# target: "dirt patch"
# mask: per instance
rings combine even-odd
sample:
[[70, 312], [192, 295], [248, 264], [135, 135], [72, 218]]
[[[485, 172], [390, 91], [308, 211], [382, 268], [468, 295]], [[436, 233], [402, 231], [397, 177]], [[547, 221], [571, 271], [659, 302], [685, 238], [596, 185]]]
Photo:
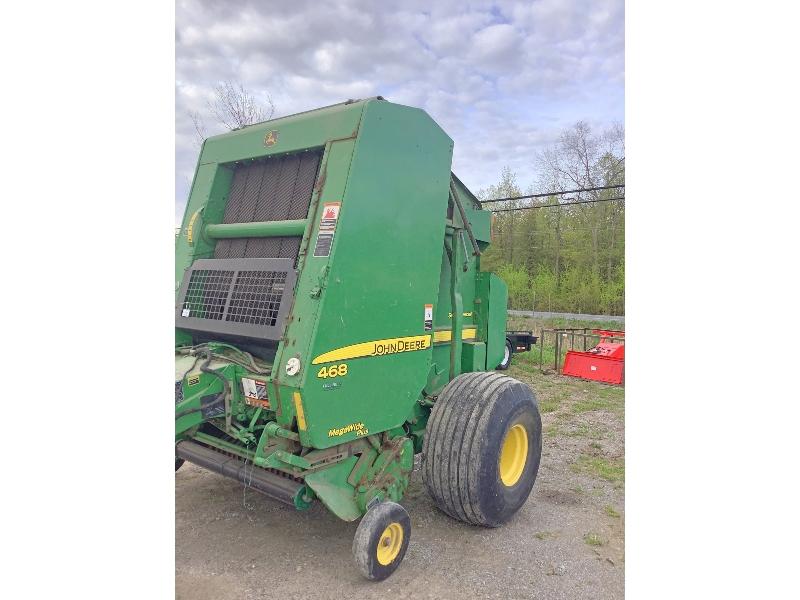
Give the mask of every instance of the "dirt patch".
[[498, 529], [477, 528], [458, 522], [437, 510], [425, 491], [419, 471], [413, 472], [409, 489], [402, 503], [412, 519], [412, 539], [404, 562], [393, 576], [378, 584], [362, 579], [352, 562], [350, 547], [357, 523], [340, 522], [318, 503], [306, 512], [297, 512], [227, 479], [186, 463], [176, 475], [176, 593], [178, 599], [251, 600], [266, 598], [299, 599], [332, 598], [355, 594], [362, 598], [469, 598], [616, 599], [624, 597], [624, 392], [621, 388], [548, 374], [512, 365], [509, 374], [531, 385], [541, 402], [549, 402], [553, 409], [543, 414], [544, 436], [542, 464], [531, 498], [510, 523]]

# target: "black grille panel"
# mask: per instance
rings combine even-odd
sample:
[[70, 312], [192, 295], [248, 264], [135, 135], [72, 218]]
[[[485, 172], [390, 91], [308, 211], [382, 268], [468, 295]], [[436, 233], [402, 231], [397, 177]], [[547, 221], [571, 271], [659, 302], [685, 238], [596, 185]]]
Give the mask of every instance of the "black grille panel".
[[[259, 162], [238, 166], [235, 171], [223, 219], [224, 223], [260, 222], [302, 219], [306, 218], [323, 150], [317, 150], [267, 159]], [[278, 238], [251, 238], [218, 240], [215, 250], [215, 257], [220, 259], [237, 258], [297, 258], [300, 244], [300, 237], [282, 237]]]
[[253, 338], [278, 340], [282, 336], [285, 319], [291, 304], [296, 274], [293, 268], [293, 260], [286, 258], [244, 258], [240, 259], [198, 259], [185, 274], [179, 293], [176, 314], [176, 326], [193, 331], [216, 333]]
[[182, 308], [182, 314], [190, 314], [198, 318], [220, 320], [223, 316], [225, 304], [232, 279], [235, 271], [229, 270], [193, 270]]
[[226, 318], [230, 321], [234, 322], [274, 326], [277, 319], [279, 309], [285, 286], [286, 272], [272, 271], [241, 271], [238, 275], [231, 297]]

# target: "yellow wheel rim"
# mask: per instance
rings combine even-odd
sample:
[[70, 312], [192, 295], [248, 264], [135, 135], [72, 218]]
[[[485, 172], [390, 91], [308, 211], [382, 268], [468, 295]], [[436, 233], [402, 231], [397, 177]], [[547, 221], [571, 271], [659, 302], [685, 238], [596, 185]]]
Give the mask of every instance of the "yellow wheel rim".
[[402, 527], [399, 523], [391, 523], [382, 533], [377, 546], [377, 560], [382, 565], [388, 565], [398, 557], [402, 546], [404, 533]]
[[504, 439], [501, 449], [499, 464], [499, 471], [501, 480], [503, 484], [510, 487], [516, 484], [523, 473], [527, 458], [528, 450], [528, 439], [527, 432], [523, 425], [519, 424], [515, 424], [509, 430]]

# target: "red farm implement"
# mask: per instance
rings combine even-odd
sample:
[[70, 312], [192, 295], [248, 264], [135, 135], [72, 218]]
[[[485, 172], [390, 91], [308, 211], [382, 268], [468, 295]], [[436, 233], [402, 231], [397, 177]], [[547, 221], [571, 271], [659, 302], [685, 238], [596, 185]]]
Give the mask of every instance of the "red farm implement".
[[563, 375], [614, 384], [622, 384], [624, 377], [624, 331], [604, 330], [593, 330], [592, 333], [600, 337], [598, 344], [592, 349], [585, 351], [568, 350], [564, 358]]

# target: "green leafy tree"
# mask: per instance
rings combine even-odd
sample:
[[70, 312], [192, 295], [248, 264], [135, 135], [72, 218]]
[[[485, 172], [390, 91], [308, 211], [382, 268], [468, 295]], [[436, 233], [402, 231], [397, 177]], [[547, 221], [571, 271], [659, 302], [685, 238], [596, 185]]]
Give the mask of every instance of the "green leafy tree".
[[[596, 202], [562, 207], [506, 212], [502, 210], [524, 206], [551, 204], [572, 200], [606, 200], [620, 195], [618, 188], [580, 193], [567, 198], [558, 195], [532, 200], [512, 200], [492, 205], [493, 209], [502, 209], [495, 214], [494, 242], [482, 260], [483, 269], [498, 273], [509, 285], [510, 305], [515, 308], [608, 314], [624, 314], [624, 203], [619, 201]], [[579, 122], [562, 133], [557, 142], [537, 155], [535, 161], [539, 171], [538, 183], [526, 193], [542, 193], [624, 184], [624, 129], [618, 124], [596, 135], [586, 122]], [[504, 198], [522, 195], [515, 173], [505, 166], [498, 183], [478, 192], [480, 199]]]

